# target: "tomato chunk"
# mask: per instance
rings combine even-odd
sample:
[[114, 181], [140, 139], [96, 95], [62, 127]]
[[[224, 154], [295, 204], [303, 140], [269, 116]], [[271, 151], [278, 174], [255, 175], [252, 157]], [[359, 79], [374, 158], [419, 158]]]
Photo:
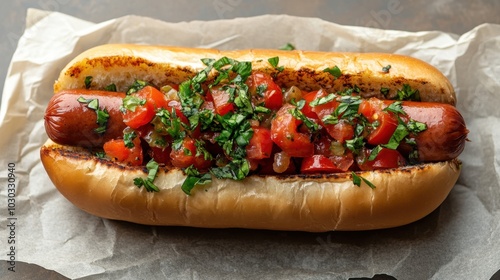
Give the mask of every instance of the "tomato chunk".
[[259, 72], [253, 72], [247, 80], [247, 85], [249, 86], [249, 90], [253, 95], [258, 97], [262, 97], [266, 108], [273, 110], [277, 110], [281, 108], [283, 104], [283, 94], [281, 89], [274, 81], [271, 76], [265, 73]]
[[405, 158], [396, 150], [386, 148], [382, 148], [375, 158], [372, 160], [368, 160], [369, 156], [370, 156], [371, 150], [365, 149], [357, 159], [357, 162], [360, 169], [364, 171], [369, 170], [375, 170], [393, 168], [397, 168], [405, 165], [406, 163]]
[[379, 100], [369, 99], [370, 100], [365, 100], [360, 104], [358, 112], [359, 113], [365, 116], [372, 125], [367, 138], [367, 142], [372, 145], [376, 145], [387, 144], [392, 136], [398, 125], [398, 121], [396, 117], [392, 112], [383, 111], [383, 102]]
[[105, 143], [103, 147], [105, 154], [118, 162], [122, 162], [128, 164], [137, 166], [142, 164], [143, 160], [143, 152], [141, 146], [141, 142], [138, 136], [133, 141], [133, 147], [131, 148], [126, 147], [123, 139], [117, 139], [111, 140]]
[[305, 104], [301, 111], [306, 117], [311, 118], [317, 119], [318, 117], [319, 116], [315, 113], [310, 105], [311, 102], [317, 98], [317, 96], [321, 95], [320, 91], [313, 91], [304, 95], [303, 98], [305, 102]]
[[[334, 139], [342, 143], [354, 137], [354, 129], [353, 125], [346, 120], [339, 117], [338, 122], [333, 124], [331, 123], [325, 123], [324, 119], [329, 116], [333, 114], [340, 103], [336, 99], [328, 102], [311, 107], [311, 111], [315, 113], [319, 119], [321, 123], [325, 128], [329, 135]], [[321, 90], [316, 92], [315, 99], [325, 97], [328, 95], [325, 91]]]
[[302, 162], [301, 168], [301, 172], [304, 173], [330, 173], [337, 172], [339, 171], [333, 162], [327, 157], [323, 155], [314, 155], [309, 157], [305, 157]]
[[271, 140], [275, 143], [285, 152], [292, 157], [303, 157], [312, 156], [314, 153], [314, 145], [310, 139], [311, 136], [307, 134], [298, 132], [297, 129], [300, 121], [293, 117], [289, 111], [295, 107], [292, 105], [284, 105], [277, 113], [276, 117], [272, 120], [271, 127]]
[[273, 142], [271, 138], [271, 133], [269, 129], [259, 127], [257, 128], [253, 128], [253, 134], [250, 140], [248, 145], [246, 146], [246, 150], [247, 158], [252, 159], [258, 159], [269, 158], [271, 155], [273, 146]]
[[173, 166], [180, 168], [186, 168], [192, 165], [196, 168], [202, 170], [208, 169], [211, 165], [211, 159], [205, 159], [203, 155], [196, 155], [197, 152], [195, 142], [192, 138], [186, 137], [183, 141], [181, 146], [179, 149], [175, 149], [175, 148], [171, 150], [170, 155], [171, 161]]
[[230, 95], [227, 91], [219, 89], [211, 89], [211, 94], [216, 113], [222, 116], [227, 114], [227, 113], [235, 111], [235, 109], [234, 105], [230, 100]]
[[165, 97], [163, 93], [151, 86], [146, 86], [137, 92], [126, 98], [135, 98], [139, 103], [133, 108], [128, 108], [126, 112], [124, 113], [123, 120], [126, 125], [134, 129], [136, 129], [150, 122], [154, 118], [157, 109], [162, 108], [168, 108], [168, 102]]

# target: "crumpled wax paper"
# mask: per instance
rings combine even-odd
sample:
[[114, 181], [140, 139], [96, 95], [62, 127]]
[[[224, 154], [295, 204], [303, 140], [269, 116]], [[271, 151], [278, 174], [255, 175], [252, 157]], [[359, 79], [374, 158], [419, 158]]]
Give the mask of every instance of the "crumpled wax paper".
[[[36, 264], [70, 278], [104, 279], [231, 279], [243, 277], [254, 279], [347, 279], [351, 277], [372, 277], [377, 274], [385, 274], [400, 279], [489, 279], [500, 267], [500, 127], [500, 26], [488, 24], [478, 26], [461, 36], [439, 32], [407, 32], [343, 26], [318, 19], [277, 15], [225, 20], [172, 23], [136, 16], [127, 16], [96, 24], [54, 12], [29, 10], [26, 29], [18, 44], [6, 78], [0, 115], [0, 180], [0, 260], [9, 260], [9, 238], [8, 218], [15, 217], [16, 261]], [[52, 92], [52, 85], [61, 70], [71, 58], [88, 48], [105, 43], [126, 43], [157, 44], [228, 49], [255, 48], [277, 48], [289, 42], [303, 50], [373, 52], [384, 52], [411, 55], [429, 62], [441, 70], [455, 86], [458, 99], [457, 107], [462, 112], [470, 131], [469, 142], [460, 158], [463, 162], [463, 171], [455, 187], [441, 207], [422, 220], [400, 228], [362, 232], [341, 232], [311, 233], [231, 229], [203, 229], [179, 227], [152, 227], [102, 219], [82, 212], [62, 197], [50, 182], [39, 160], [39, 148], [47, 138], [42, 122], [44, 110]], [[7, 211], [8, 166], [15, 166], [16, 201], [14, 217]]]

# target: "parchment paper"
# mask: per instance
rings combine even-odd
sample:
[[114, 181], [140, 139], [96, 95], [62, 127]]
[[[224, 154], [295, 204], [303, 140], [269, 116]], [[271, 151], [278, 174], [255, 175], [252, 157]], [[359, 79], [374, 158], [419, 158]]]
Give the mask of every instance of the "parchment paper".
[[[17, 218], [14, 232], [16, 261], [36, 264], [70, 278], [101, 279], [236, 279], [347, 279], [385, 274], [400, 279], [488, 279], [500, 269], [500, 159], [500, 26], [487, 24], [480, 26], [461, 36], [439, 32], [407, 32], [343, 26], [313, 18], [302, 18], [280, 15], [202, 22], [170, 23], [143, 17], [128, 16], [96, 24], [53, 12], [29, 10], [26, 30], [19, 42], [6, 78], [0, 115], [0, 171], [1, 177], [0, 200], [0, 254], [2, 273], [10, 274], [8, 267], [11, 230], [7, 226], [9, 217]], [[80, 211], [62, 197], [51, 184], [39, 160], [39, 148], [46, 138], [42, 120], [45, 107], [52, 93], [52, 85], [59, 72], [71, 58], [87, 48], [102, 44], [118, 42], [224, 48], [278, 48], [289, 41], [299, 49], [329, 51], [389, 52], [411, 55], [433, 64], [449, 77], [456, 89], [459, 109], [463, 114], [470, 130], [469, 142], [460, 158], [463, 162], [463, 172], [452, 192], [439, 209], [420, 221], [399, 228], [364, 232], [332, 232], [317, 234], [310, 233], [230, 229], [215, 230], [178, 227], [151, 227], [101, 219]], [[8, 165], [15, 165], [16, 185], [16, 200], [14, 217], [7, 212]]]

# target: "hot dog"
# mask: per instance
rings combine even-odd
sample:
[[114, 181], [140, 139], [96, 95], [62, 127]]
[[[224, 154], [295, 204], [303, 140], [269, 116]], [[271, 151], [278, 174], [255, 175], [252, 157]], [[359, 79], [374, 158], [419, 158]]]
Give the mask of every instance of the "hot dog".
[[[440, 205], [455, 183], [460, 172], [459, 154], [463, 151], [468, 132], [463, 119], [454, 106], [456, 99], [452, 86], [438, 70], [419, 60], [398, 55], [275, 51], [269, 50], [221, 51], [151, 46], [105, 45], [82, 53], [63, 70], [54, 87], [55, 94], [47, 108], [45, 117], [46, 129], [50, 139], [41, 149], [41, 158], [48, 175], [62, 194], [81, 209], [101, 217], [155, 225], [180, 225], [200, 227], [234, 227], [305, 231], [362, 230], [399, 226], [422, 218]], [[102, 91], [111, 84], [116, 91]], [[99, 114], [107, 116], [99, 123]]]

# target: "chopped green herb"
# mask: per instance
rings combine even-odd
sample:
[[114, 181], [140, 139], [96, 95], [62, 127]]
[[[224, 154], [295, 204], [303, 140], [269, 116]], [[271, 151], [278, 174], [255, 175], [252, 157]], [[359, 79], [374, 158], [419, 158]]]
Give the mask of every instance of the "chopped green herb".
[[419, 92], [416, 88], [415, 90], [410, 87], [410, 85], [406, 84], [404, 84], [402, 88], [402, 89], [397, 91], [397, 100], [402, 100], [400, 101], [407, 100], [416, 101], [420, 101], [420, 97]]
[[346, 147], [350, 150], [355, 154], [359, 154], [359, 152], [364, 145], [363, 139], [365, 139], [361, 136], [345, 141]]
[[400, 123], [396, 128], [388, 143], [384, 145], [383, 146], [387, 148], [395, 150], [399, 147], [399, 145], [404, 138], [410, 133], [404, 124]]
[[188, 167], [184, 171], [187, 176], [187, 178], [186, 178], [181, 186], [182, 191], [188, 195], [190, 195], [193, 188], [199, 185], [202, 185], [210, 183], [212, 179], [210, 174], [208, 173], [201, 174], [197, 169], [192, 166]]
[[123, 99], [122, 104], [121, 111], [123, 112], [130, 111], [135, 112], [135, 111], [138, 106], [142, 106], [146, 104], [146, 100], [133, 95], [128, 95]]
[[261, 84], [257, 86], [256, 90], [256, 94], [261, 97], [264, 97], [264, 93], [267, 89], [267, 84]]
[[249, 173], [250, 169], [248, 161], [245, 159], [238, 159], [230, 162], [226, 166], [212, 168], [210, 171], [211, 174], [220, 179], [226, 179], [241, 180], [245, 178]]
[[159, 192], [159, 188], [153, 183], [157, 175], [157, 174], [159, 167], [158, 163], [153, 160], [150, 160], [146, 166], [146, 167], [148, 171], [148, 175], [146, 179], [138, 177], [139, 178], [134, 178], [134, 184], [138, 187], [140, 188], [144, 186], [145, 190], [149, 192]]
[[368, 180], [363, 177], [358, 175], [354, 172], [351, 172], [352, 178], [354, 185], [355, 185], [359, 187], [361, 186], [361, 181], [365, 182], [370, 188], [375, 189], [376, 187], [375, 185]]
[[106, 158], [106, 153], [102, 151], [98, 151], [100, 152], [96, 152], [95, 155], [96, 157], [102, 159]]
[[123, 139], [124, 141], [125, 147], [129, 148], [133, 148], [134, 146], [133, 140], [137, 137], [137, 134], [133, 131], [131, 132], [124, 133]]
[[286, 43], [286, 44], [280, 47], [279, 49], [282, 50], [286, 50], [291, 51], [289, 50], [294, 50], [296, 49], [295, 46], [290, 43]]
[[402, 104], [400, 101], [397, 101], [390, 104], [390, 105], [383, 109], [383, 111], [388, 111], [397, 114], [406, 115], [406, 113], [403, 109]]
[[391, 67], [390, 63], [389, 65], [385, 66], [382, 68], [382, 72], [387, 73], [388, 73], [391, 68]]
[[268, 61], [274, 68], [280, 72], [282, 72], [284, 70], [284, 66], [282, 66], [278, 67], [279, 61], [279, 57], [277, 56], [275, 57], [269, 58]]
[[129, 88], [126, 93], [128, 95], [132, 94], [133, 93], [137, 92], [148, 85], [149, 84], [145, 81], [139, 80], [135, 80], [134, 82]]
[[117, 90], [116, 86], [113, 82], [113, 84], [111, 84], [105, 87], [106, 92], [107, 91], [116, 92]]
[[314, 107], [320, 105], [322, 105], [332, 101], [336, 99], [335, 98], [338, 96], [334, 93], [331, 93], [326, 96], [319, 98], [315, 99], [308, 104], [312, 107]]
[[324, 72], [328, 72], [329, 73], [336, 78], [339, 78], [342, 74], [342, 73], [338, 66], [336, 64], [335, 66], [330, 68], [326, 68], [322, 71]]
[[375, 159], [379, 153], [383, 148], [382, 146], [378, 145], [376, 147], [372, 149], [368, 158], [368, 161], [372, 161], [375, 160]]
[[92, 86], [91, 85], [93, 77], [91, 76], [86, 76], [84, 82], [85, 88], [88, 89]]
[[99, 106], [99, 100], [97, 99], [87, 99], [82, 96], [80, 96], [77, 100], [78, 102], [86, 104], [88, 108], [94, 110], [96, 113], [96, 122], [98, 126], [94, 131], [99, 134], [103, 134], [106, 131], [107, 125], [109, 118], [109, 114], [106, 108], [102, 109]]
[[307, 128], [313, 133], [319, 130], [320, 128], [318, 124], [305, 116], [297, 107], [294, 108], [289, 110], [290, 114], [295, 118], [302, 121]]
[[412, 133], [419, 133], [426, 130], [427, 129], [427, 125], [424, 123], [418, 122], [414, 120], [410, 120], [407, 125], [408, 130]]

